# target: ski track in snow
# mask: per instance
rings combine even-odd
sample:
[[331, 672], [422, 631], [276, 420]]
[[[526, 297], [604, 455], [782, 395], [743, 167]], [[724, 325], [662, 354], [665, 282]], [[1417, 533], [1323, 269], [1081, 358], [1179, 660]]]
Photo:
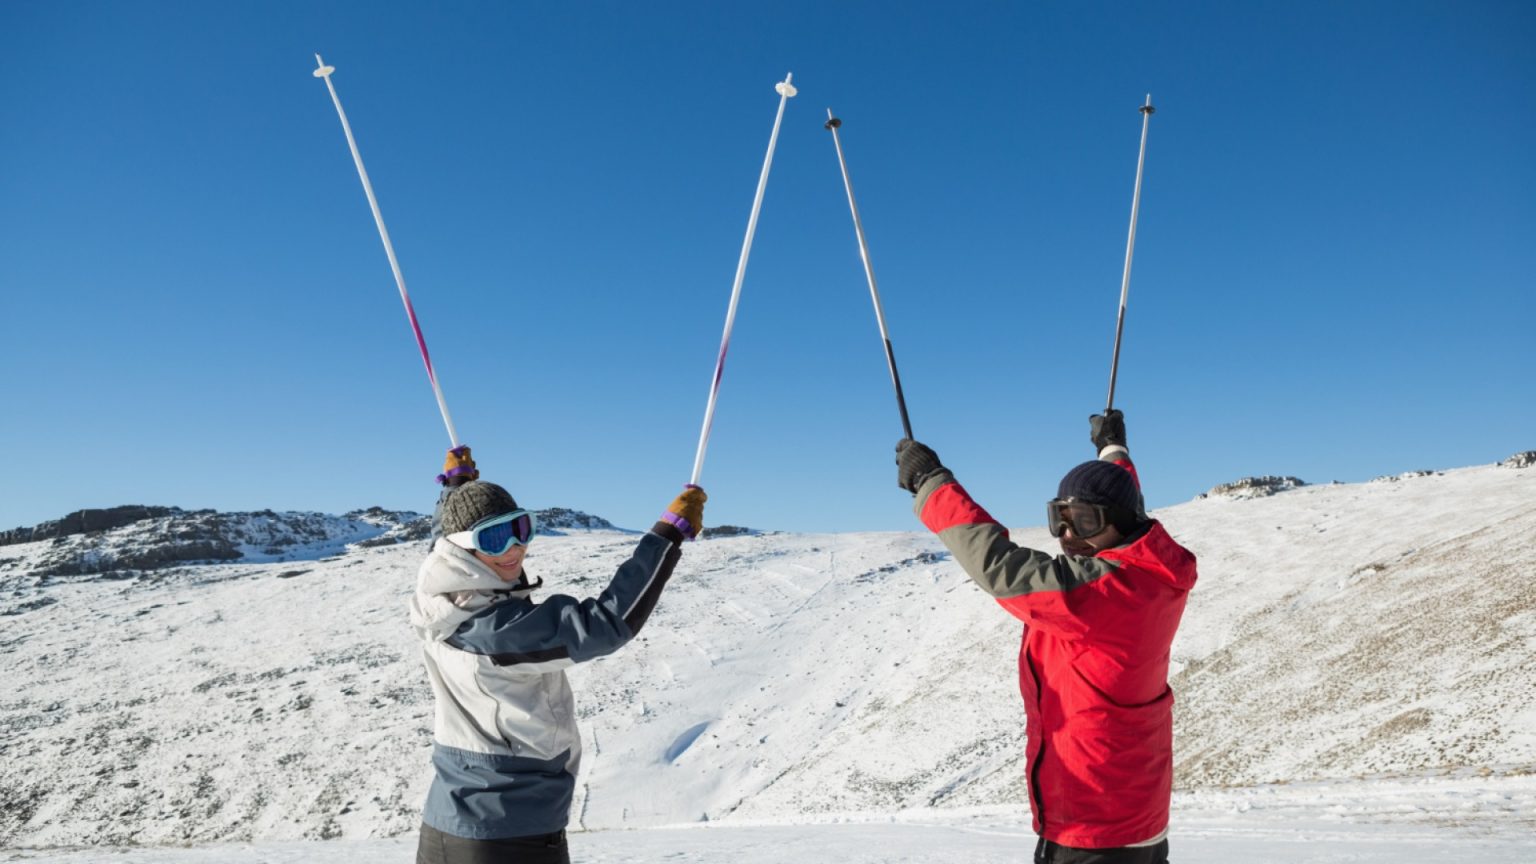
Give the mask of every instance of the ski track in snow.
[[[1535, 861], [1536, 677], [1536, 470], [1486, 466], [1363, 484], [1312, 486], [1247, 500], [1211, 497], [1154, 513], [1200, 557], [1201, 576], [1173, 650], [1177, 771], [1175, 861]], [[935, 537], [919, 532], [737, 536], [690, 544], [648, 626], [626, 649], [571, 672], [586, 749], [572, 814], [581, 861], [1015, 861], [1032, 842], [1024, 811], [1022, 725], [1015, 666], [1020, 627], [967, 580]], [[180, 566], [119, 578], [31, 579], [29, 568], [58, 549], [47, 542], [0, 548], [0, 828], [1, 860], [80, 862], [406, 860], [430, 773], [431, 697], [404, 615], [423, 544], [351, 549], [321, 560]], [[527, 565], [553, 592], [597, 594], [636, 541], [633, 533], [575, 530], [536, 542]], [[1013, 530], [1016, 542], [1051, 548], [1043, 527]]]

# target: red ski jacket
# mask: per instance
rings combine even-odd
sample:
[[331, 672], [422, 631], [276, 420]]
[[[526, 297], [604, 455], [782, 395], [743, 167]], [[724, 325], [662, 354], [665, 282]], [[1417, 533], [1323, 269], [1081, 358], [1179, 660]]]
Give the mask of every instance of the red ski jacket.
[[[1026, 625], [1018, 662], [1027, 722], [1027, 770], [1035, 831], [1048, 840], [1072, 847], [1105, 848], [1139, 844], [1159, 836], [1167, 828], [1172, 785], [1172, 691], [1167, 682], [1170, 647], [1196, 576], [1196, 557], [1173, 540], [1159, 522], [1151, 521], [1120, 545], [1087, 557], [1051, 554], [1014, 545], [1006, 530], [968, 495], [947, 470], [921, 484], [916, 496], [916, 511], [926, 526], [937, 533], [972, 579]], [[1128, 457], [1112, 460], [1136, 475]]]

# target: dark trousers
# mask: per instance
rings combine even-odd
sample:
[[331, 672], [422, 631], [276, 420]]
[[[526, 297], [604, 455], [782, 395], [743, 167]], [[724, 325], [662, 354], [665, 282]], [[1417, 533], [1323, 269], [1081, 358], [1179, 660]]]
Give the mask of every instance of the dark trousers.
[[1100, 849], [1089, 849], [1065, 846], [1046, 840], [1042, 837], [1038, 841], [1034, 860], [1036, 864], [1169, 864], [1169, 845], [1166, 839], [1154, 845], [1141, 847], [1120, 847]]
[[419, 837], [416, 864], [571, 864], [564, 831], [527, 837], [481, 840], [457, 837], [422, 824]]

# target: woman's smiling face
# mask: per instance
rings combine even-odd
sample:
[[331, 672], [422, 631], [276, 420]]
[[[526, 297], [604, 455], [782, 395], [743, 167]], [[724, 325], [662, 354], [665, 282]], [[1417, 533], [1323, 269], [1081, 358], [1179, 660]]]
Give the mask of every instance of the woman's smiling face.
[[526, 546], [514, 544], [507, 549], [502, 555], [493, 557], [478, 550], [473, 550], [473, 554], [477, 559], [491, 568], [503, 582], [516, 582], [521, 577], [523, 566], [523, 560], [526, 553]]

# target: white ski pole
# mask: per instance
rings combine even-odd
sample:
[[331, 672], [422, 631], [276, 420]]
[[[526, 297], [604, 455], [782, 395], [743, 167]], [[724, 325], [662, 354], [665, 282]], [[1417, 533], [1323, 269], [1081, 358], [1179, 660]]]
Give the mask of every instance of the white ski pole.
[[461, 443], [457, 435], [429, 355], [422, 331], [409, 296], [404, 279], [377, 201], [348, 120], [330, 76], [336, 69], [323, 63], [320, 55], [315, 54], [318, 66], [311, 74], [324, 80], [337, 111], [395, 280], [441, 413], [453, 447], [458, 447]]
[[864, 268], [872, 297], [879, 328], [904, 430], [904, 438], [913, 438], [903, 393], [886, 324], [881, 301], [862, 225], [838, 132], [842, 121], [834, 116], [832, 110], [827, 108], [828, 120], [824, 125], [832, 134], [859, 244]]
[[792, 74], [787, 74], [786, 79], [774, 86], [781, 97], [756, 192], [736, 272], [720, 347], [713, 377], [690, 481], [690, 485], [698, 485], [711, 428], [724, 366], [752, 242], [787, 99], [796, 95], [797, 91], [792, 84]]
[[1127, 301], [1138, 214], [1148, 127], [1150, 117], [1155, 111], [1148, 93], [1145, 103], [1139, 110], [1143, 115], [1143, 121], [1128, 239], [1124, 265], [1123, 275], [1106, 410], [1106, 414], [1112, 409], [1115, 390], [1119, 356]]

